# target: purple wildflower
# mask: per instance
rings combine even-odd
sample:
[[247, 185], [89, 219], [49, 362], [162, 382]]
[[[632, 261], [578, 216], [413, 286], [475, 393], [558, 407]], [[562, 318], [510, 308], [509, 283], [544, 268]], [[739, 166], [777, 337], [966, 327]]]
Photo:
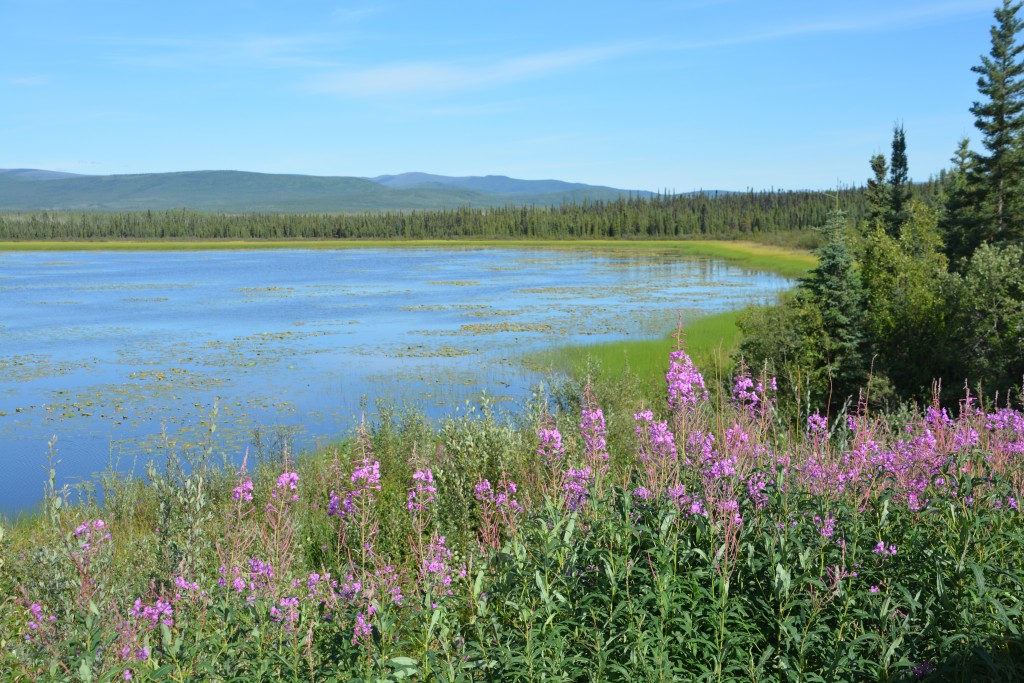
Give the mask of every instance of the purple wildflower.
[[560, 431], [556, 428], [549, 429], [538, 429], [538, 435], [540, 442], [537, 452], [546, 466], [550, 466], [556, 461], [564, 458], [565, 452]]
[[246, 478], [233, 489], [232, 500], [237, 501], [243, 500], [246, 501], [252, 501], [253, 497], [252, 493], [254, 486], [251, 478]]
[[570, 511], [575, 511], [581, 508], [586, 503], [589, 491], [589, 487], [592, 481], [592, 470], [589, 466], [582, 469], [572, 469], [566, 470], [563, 476], [563, 489], [565, 492], [565, 504]]
[[675, 412], [687, 411], [692, 412], [696, 410], [698, 401], [708, 401], [708, 395], [703, 376], [693, 363], [692, 359], [683, 349], [670, 352], [670, 365], [666, 375], [666, 379], [668, 394], [667, 398], [670, 409]]
[[826, 417], [822, 416], [817, 411], [813, 414], [808, 416], [807, 421], [807, 433], [815, 438], [821, 438], [827, 434], [828, 421]]
[[407, 509], [411, 511], [420, 511], [425, 510], [427, 505], [434, 502], [434, 495], [437, 490], [433, 484], [434, 480], [430, 467], [417, 471], [413, 475], [413, 479], [415, 483], [414, 487], [410, 488], [408, 492], [408, 496]]
[[873, 550], [873, 554], [878, 554], [884, 556], [891, 556], [897, 554], [897, 547], [893, 545], [888, 545], [883, 541], [879, 541]]
[[586, 459], [591, 460], [609, 460], [607, 449], [607, 433], [604, 416], [602, 410], [596, 406], [592, 408], [586, 408], [582, 409], [580, 428], [584, 442]]
[[353, 628], [353, 636], [351, 641], [353, 645], [367, 644], [367, 637], [372, 636], [372, 626], [366, 620], [364, 613], [360, 612], [357, 615], [355, 624]]

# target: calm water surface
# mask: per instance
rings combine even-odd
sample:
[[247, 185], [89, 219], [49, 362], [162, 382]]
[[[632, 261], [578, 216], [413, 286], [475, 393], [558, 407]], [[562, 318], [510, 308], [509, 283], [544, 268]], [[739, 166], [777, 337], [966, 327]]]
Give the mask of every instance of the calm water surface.
[[210, 424], [216, 425], [212, 444], [237, 462], [259, 432], [261, 441], [283, 440], [300, 449], [349, 430], [365, 404], [381, 397], [414, 403], [435, 414], [486, 392], [497, 400], [519, 400], [543, 378], [519, 362], [524, 354], [553, 345], [661, 335], [671, 328], [680, 309], [690, 317], [774, 298], [790, 281], [704, 259], [688, 260], [653, 253], [561, 251], [522, 249], [389, 249], [169, 252], [0, 253], [0, 514], [26, 510], [41, 500], [49, 440], [55, 435], [60, 483], [86, 481], [109, 466], [144, 473], [146, 461], [169, 446], [182, 451], [210, 444]]

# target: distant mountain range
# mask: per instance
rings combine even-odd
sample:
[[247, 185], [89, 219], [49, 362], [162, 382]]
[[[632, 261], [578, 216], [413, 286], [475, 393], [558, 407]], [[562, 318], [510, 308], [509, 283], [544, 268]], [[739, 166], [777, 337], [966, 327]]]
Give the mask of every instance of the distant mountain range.
[[573, 183], [556, 180], [523, 180], [500, 176], [453, 177], [423, 173], [407, 173], [370, 178], [272, 174], [231, 171], [203, 171], [123, 175], [83, 175], [36, 169], [0, 169], [0, 211], [39, 211], [44, 210], [113, 211], [160, 210], [180, 208], [220, 212], [355, 212], [389, 210], [424, 210], [465, 207], [481, 208], [510, 205], [553, 206], [568, 202], [611, 200], [630, 195], [651, 196], [650, 192]]

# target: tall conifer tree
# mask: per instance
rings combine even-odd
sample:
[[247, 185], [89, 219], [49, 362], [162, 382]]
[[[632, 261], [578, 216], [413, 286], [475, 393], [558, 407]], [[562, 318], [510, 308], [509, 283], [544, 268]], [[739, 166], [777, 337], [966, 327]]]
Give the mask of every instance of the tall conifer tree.
[[907, 218], [907, 205], [910, 199], [909, 171], [906, 149], [905, 131], [901, 124], [894, 127], [890, 165], [889, 198], [889, 205], [886, 220], [886, 229], [889, 235], [895, 239], [899, 237], [901, 227]]
[[978, 187], [975, 181], [977, 155], [969, 149], [969, 138], [963, 137], [960, 141], [956, 152], [951, 159], [953, 166], [945, 179], [943, 190], [945, 211], [940, 222], [945, 242], [945, 249], [955, 270], [959, 270], [967, 264], [966, 258], [970, 256], [979, 243], [978, 216]]
[[830, 385], [829, 402], [833, 407], [840, 406], [848, 400], [856, 401], [860, 389], [866, 385], [869, 372], [868, 348], [865, 331], [866, 294], [845, 239], [845, 216], [842, 211], [833, 210], [823, 230], [827, 242], [817, 253], [819, 260], [817, 265], [802, 281], [798, 298], [811, 305], [818, 311], [820, 329], [804, 331], [804, 335], [818, 340], [821, 366], [819, 370]]
[[884, 225], [890, 208], [890, 187], [886, 179], [888, 168], [884, 154], [876, 154], [870, 159], [870, 164], [873, 174], [873, 178], [869, 178], [867, 182], [866, 199], [867, 203], [866, 217], [866, 232], [871, 233], [876, 227]]
[[995, 10], [996, 25], [991, 28], [991, 50], [988, 56], [981, 56], [982, 64], [971, 69], [980, 76], [977, 85], [983, 100], [972, 105], [970, 112], [976, 116], [975, 125], [983, 135], [983, 144], [988, 153], [977, 157], [977, 172], [973, 179], [979, 191], [981, 219], [970, 246], [975, 247], [983, 241], [1000, 242], [1020, 240], [1024, 224], [1024, 154], [1022, 150], [1024, 130], [1024, 47], [1017, 39], [1024, 23], [1017, 15], [1023, 3], [1003, 0], [1002, 8]]

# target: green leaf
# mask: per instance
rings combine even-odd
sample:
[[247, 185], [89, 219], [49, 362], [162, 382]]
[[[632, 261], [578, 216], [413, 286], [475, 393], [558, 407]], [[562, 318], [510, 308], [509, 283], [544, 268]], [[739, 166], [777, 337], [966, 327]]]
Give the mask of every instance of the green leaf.
[[388, 661], [389, 665], [396, 666], [407, 667], [412, 666], [414, 667], [418, 665], [418, 661], [414, 658], [403, 656], [394, 657]]
[[776, 592], [782, 596], [788, 596], [791, 588], [791, 573], [780, 563], [775, 564], [775, 586]]
[[166, 676], [174, 671], [174, 665], [168, 664], [162, 666], [152, 673], [150, 677], [154, 680], [160, 680]]

